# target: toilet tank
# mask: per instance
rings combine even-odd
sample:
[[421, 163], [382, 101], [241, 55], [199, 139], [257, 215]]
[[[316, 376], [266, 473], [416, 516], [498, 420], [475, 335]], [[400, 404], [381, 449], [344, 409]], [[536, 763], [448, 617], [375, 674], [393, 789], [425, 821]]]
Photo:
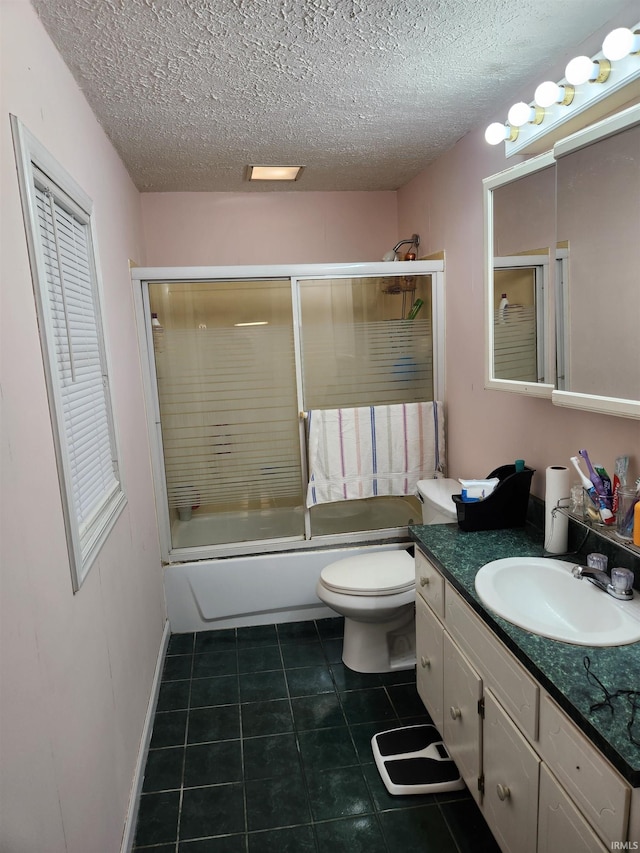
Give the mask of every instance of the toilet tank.
[[446, 478], [419, 480], [417, 486], [417, 494], [422, 506], [422, 523], [426, 525], [444, 523], [457, 523], [457, 514], [455, 505], [452, 499], [452, 494], [461, 494], [461, 488], [458, 480]]

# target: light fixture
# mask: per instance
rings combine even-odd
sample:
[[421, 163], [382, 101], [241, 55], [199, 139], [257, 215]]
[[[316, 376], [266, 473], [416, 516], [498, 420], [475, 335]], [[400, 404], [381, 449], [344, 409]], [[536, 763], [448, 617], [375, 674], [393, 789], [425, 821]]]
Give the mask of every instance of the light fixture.
[[486, 128], [485, 139], [488, 144], [496, 145], [504, 141], [506, 157], [516, 154], [540, 154], [561, 138], [564, 124], [571, 120], [573, 129], [577, 126], [576, 118], [582, 114], [583, 126], [601, 118], [619, 105], [636, 99], [640, 84], [640, 22], [629, 28], [621, 27], [609, 33], [604, 40], [602, 50], [591, 57], [578, 55], [567, 64], [564, 78], [557, 82], [547, 80], [536, 87], [533, 100], [529, 103], [522, 101], [512, 106], [504, 123], [494, 122]]
[[304, 167], [299, 165], [250, 165], [247, 167], [248, 175], [248, 180], [253, 181], [297, 181]]
[[618, 28], [608, 34], [603, 43], [602, 51], [605, 57], [610, 61], [615, 61], [620, 60], [631, 54], [640, 54], [640, 30], [633, 31], [628, 28]]
[[236, 327], [259, 326], [268, 325], [268, 321], [254, 321], [250, 322], [244, 322], [234, 323], [235, 328]]
[[496, 145], [507, 140], [514, 141], [518, 138], [519, 128], [510, 126], [511, 125], [495, 122], [488, 126], [485, 132], [485, 138], [486, 142], [492, 145]]
[[411, 245], [415, 246], [415, 252], [409, 252], [406, 254], [412, 254], [414, 257], [409, 259], [415, 260], [420, 242], [420, 238], [418, 234], [413, 234], [410, 239], [402, 240], [397, 243], [394, 248], [385, 254], [382, 259], [384, 261], [398, 261], [398, 249], [404, 245]]
[[575, 86], [581, 85], [587, 82], [596, 83], [603, 83], [608, 79], [611, 68], [610, 62], [605, 58], [598, 60], [594, 60], [584, 55], [576, 57], [569, 62], [565, 70], [566, 81]]
[[518, 102], [511, 107], [507, 116], [509, 124], [514, 127], [521, 127], [528, 123], [535, 124], [541, 124], [544, 118], [544, 110], [538, 106], [532, 106], [524, 102]]
[[575, 94], [575, 90], [574, 86], [568, 83], [561, 85], [551, 81], [545, 81], [538, 86], [535, 91], [534, 98], [535, 103], [540, 107], [544, 109], [556, 104], [567, 106], [572, 103]]

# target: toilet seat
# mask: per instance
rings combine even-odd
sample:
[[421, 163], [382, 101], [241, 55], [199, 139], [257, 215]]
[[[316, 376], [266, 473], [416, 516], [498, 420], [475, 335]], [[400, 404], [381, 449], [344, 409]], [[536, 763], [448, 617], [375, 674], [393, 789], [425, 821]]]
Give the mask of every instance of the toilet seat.
[[347, 595], [374, 596], [397, 594], [409, 591], [415, 587], [415, 573], [414, 560], [406, 550], [396, 550], [346, 558], [330, 564], [323, 569], [320, 576], [322, 585], [331, 591]]

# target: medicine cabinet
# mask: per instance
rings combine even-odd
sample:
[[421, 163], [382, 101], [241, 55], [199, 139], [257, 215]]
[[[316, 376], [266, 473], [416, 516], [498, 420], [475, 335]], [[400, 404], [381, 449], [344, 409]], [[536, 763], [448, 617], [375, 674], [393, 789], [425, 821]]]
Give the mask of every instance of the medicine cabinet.
[[[486, 388], [551, 398], [556, 405], [640, 419], [640, 355], [638, 347], [640, 324], [640, 105], [635, 105], [557, 143], [553, 149], [484, 180], [485, 224], [485, 292]], [[529, 284], [521, 283], [526, 272]]]

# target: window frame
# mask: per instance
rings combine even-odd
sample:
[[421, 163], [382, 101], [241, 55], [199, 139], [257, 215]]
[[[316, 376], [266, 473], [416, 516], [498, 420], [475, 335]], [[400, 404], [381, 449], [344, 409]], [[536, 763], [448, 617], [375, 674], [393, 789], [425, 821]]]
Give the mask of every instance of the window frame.
[[[120, 457], [109, 384], [109, 359], [105, 344], [104, 326], [101, 309], [103, 294], [92, 200], [21, 122], [16, 116], [11, 115], [11, 122], [33, 289], [35, 301], [55, 451], [72, 582], [73, 592], [77, 592], [86, 578], [99, 552], [127, 502], [119, 462]], [[45, 183], [52, 193], [56, 207], [65, 210], [83, 229], [87, 240], [86, 259], [91, 285], [89, 303], [93, 311], [96, 351], [99, 358], [105, 416], [101, 440], [109, 442], [113, 477], [96, 500], [89, 518], [82, 520], [74, 496], [74, 488], [87, 472], [88, 466], [78, 473], [72, 462], [73, 436], [69, 435], [61, 377], [63, 363], [57, 354], [55, 329], [44, 252], [44, 243], [39, 222], [36, 185]], [[95, 392], [99, 386], [93, 377], [91, 387]]]

